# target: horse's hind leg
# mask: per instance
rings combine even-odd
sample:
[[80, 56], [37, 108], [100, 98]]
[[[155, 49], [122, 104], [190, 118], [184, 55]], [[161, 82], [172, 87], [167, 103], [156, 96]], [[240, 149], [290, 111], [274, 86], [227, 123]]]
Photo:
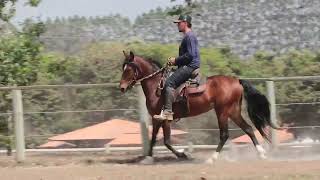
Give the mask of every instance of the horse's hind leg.
[[241, 114], [241, 110], [240, 105], [239, 107], [235, 107], [235, 112], [232, 113], [231, 118], [235, 123], [236, 124], [249, 136], [253, 143], [256, 149], [259, 154], [260, 158], [265, 159], [266, 159], [265, 153], [266, 153], [262, 146], [259, 143], [254, 133], [253, 129], [244, 119]]
[[179, 152], [172, 147], [170, 142], [171, 130], [171, 123], [169, 121], [165, 121], [162, 125], [164, 138], [164, 143], [167, 148], [179, 158], [183, 159], [187, 159], [188, 157], [185, 153], [181, 152]]
[[220, 153], [224, 145], [228, 139], [229, 138], [228, 121], [229, 113], [228, 115], [228, 111], [225, 107], [223, 110], [220, 110], [216, 109], [216, 113], [217, 115], [220, 132], [220, 141], [216, 150], [212, 155], [206, 162], [207, 163], [211, 164], [215, 160], [217, 160]]

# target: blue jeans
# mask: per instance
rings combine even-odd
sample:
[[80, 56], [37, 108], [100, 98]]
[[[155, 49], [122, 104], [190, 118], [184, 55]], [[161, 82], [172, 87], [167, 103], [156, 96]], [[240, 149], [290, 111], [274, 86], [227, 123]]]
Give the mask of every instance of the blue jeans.
[[164, 109], [167, 111], [172, 112], [172, 105], [174, 97], [174, 93], [175, 89], [185, 82], [191, 77], [192, 73], [194, 70], [194, 68], [186, 66], [183, 66], [179, 68], [169, 77], [168, 77], [165, 83], [165, 98]]

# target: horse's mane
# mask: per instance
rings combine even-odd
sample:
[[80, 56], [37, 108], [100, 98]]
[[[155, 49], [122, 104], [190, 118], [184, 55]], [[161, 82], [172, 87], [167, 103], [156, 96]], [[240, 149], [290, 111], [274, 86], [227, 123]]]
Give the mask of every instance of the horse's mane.
[[[137, 56], [139, 57], [143, 60], [147, 62], [148, 63], [153, 67], [154, 71], [161, 69], [162, 67], [161, 63], [159, 61], [152, 59], [154, 58], [147, 57]], [[125, 64], [129, 64], [130, 62], [126, 60], [125, 60], [122, 66], [123, 68]]]
[[162, 68], [162, 66], [160, 62], [151, 58], [146, 58], [147, 62], [148, 62], [157, 70]]

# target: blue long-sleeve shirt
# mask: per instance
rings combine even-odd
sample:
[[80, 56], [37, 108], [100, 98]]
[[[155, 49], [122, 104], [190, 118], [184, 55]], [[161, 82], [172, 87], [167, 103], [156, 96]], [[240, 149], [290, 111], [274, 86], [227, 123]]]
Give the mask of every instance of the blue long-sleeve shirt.
[[179, 57], [176, 58], [175, 65], [177, 65], [179, 67], [186, 65], [193, 68], [199, 68], [200, 66], [200, 56], [198, 44], [198, 41], [195, 35], [191, 30], [190, 32], [186, 33], [183, 39], [179, 48]]

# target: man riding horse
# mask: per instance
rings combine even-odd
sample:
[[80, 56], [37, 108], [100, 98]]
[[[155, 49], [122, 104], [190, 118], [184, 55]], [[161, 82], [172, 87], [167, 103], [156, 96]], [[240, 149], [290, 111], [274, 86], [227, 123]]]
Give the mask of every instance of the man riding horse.
[[177, 58], [173, 57], [168, 57], [168, 64], [178, 66], [178, 69], [166, 80], [164, 88], [165, 99], [163, 111], [158, 115], [154, 115], [154, 118], [158, 120], [169, 120], [169, 121], [173, 120], [173, 115], [172, 106], [174, 99], [174, 95], [175, 89], [188, 80], [196, 69], [200, 68], [200, 56], [198, 44], [198, 41], [196, 37], [191, 28], [192, 28], [191, 20], [192, 20], [191, 16], [187, 15], [180, 15], [178, 19], [173, 22], [177, 24], [179, 32], [182, 32], [184, 35], [179, 48], [179, 55]]
[[[137, 82], [141, 82], [141, 86], [146, 98], [146, 104], [148, 111], [152, 118], [152, 135], [150, 143], [150, 147], [147, 155], [141, 163], [150, 165], [153, 161], [153, 148], [156, 142], [158, 132], [161, 127], [163, 131], [164, 145], [179, 158], [187, 158], [186, 153], [177, 151], [170, 143], [171, 129], [171, 120], [173, 120], [173, 108], [174, 110], [174, 118], [177, 119], [196, 116], [214, 109], [217, 118], [220, 131], [220, 140], [218, 146], [213, 154], [206, 162], [211, 163], [218, 158], [219, 154], [229, 137], [229, 129], [228, 124], [230, 119], [243, 130], [251, 139], [258, 153], [261, 158], [266, 158], [264, 149], [259, 143], [254, 133], [253, 129], [245, 120], [241, 113], [242, 100], [246, 100], [247, 103], [246, 108], [250, 119], [263, 138], [270, 142], [270, 138], [268, 129], [269, 127], [277, 129], [279, 128], [271, 122], [269, 103], [267, 97], [260, 92], [253, 86], [248, 81], [231, 76], [217, 75], [207, 77], [205, 83], [196, 88], [186, 87], [188, 113], [185, 113], [185, 107], [175, 102], [172, 106], [174, 94], [173, 93], [177, 87], [183, 83], [196, 73], [195, 69], [199, 68], [200, 64], [200, 59], [197, 40], [191, 29], [191, 17], [187, 15], [183, 15], [177, 20], [179, 31], [183, 32], [184, 36], [179, 51], [179, 57], [175, 58], [169, 58], [168, 65], [177, 65], [178, 69], [167, 80], [165, 84], [165, 99], [163, 104], [163, 97], [156, 94], [160, 84], [166, 72], [166, 67], [160, 67], [152, 61], [136, 55], [132, 52], [128, 55], [124, 50], [123, 70], [119, 88], [123, 93], [134, 86]], [[192, 91], [199, 88], [204, 91]]]

